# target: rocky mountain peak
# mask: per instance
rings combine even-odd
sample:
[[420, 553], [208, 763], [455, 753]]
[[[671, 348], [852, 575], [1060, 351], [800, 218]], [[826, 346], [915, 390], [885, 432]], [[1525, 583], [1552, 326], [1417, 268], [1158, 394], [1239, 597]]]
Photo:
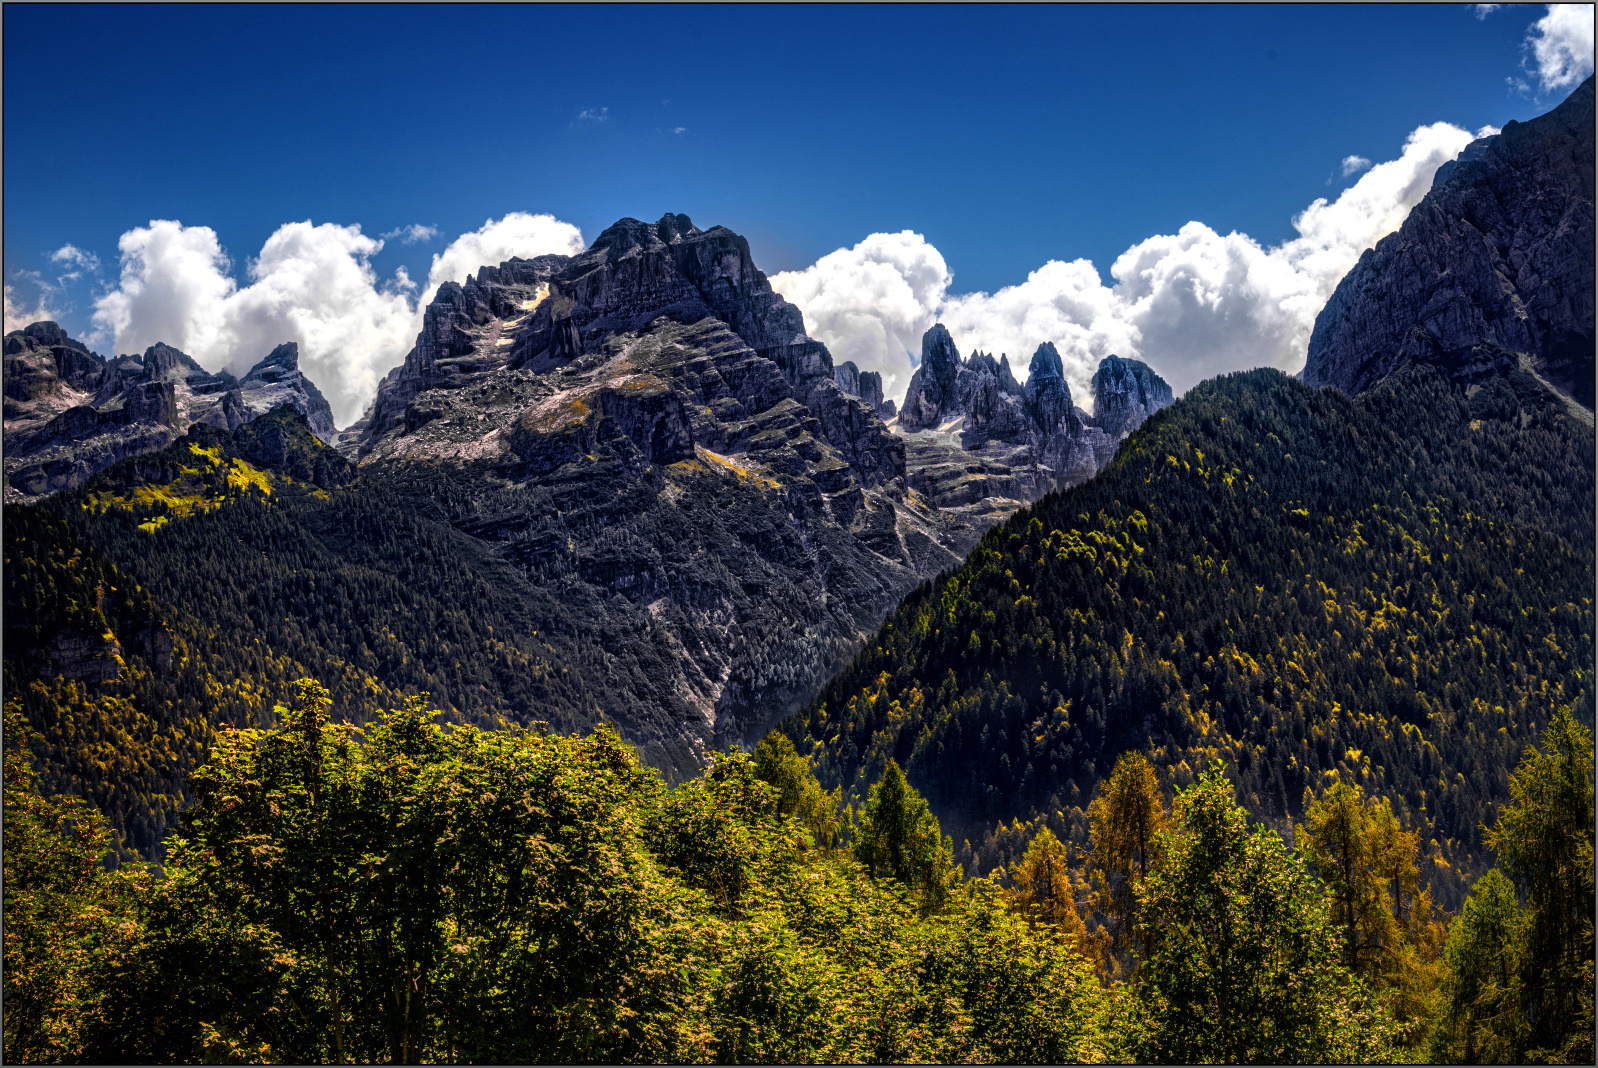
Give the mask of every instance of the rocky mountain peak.
[[[27, 326], [18, 333], [47, 348], [65, 347], [86, 354], [93, 355], [85, 344], [68, 336], [58, 324], [52, 321], [40, 321]], [[7, 352], [11, 351], [8, 341]]]
[[961, 358], [950, 333], [942, 323], [936, 323], [923, 334], [920, 364], [911, 380], [900, 415], [900, 425], [907, 429], [934, 428], [953, 407], [958, 398], [957, 381], [961, 367]]
[[158, 382], [176, 382], [185, 380], [191, 375], [207, 375], [206, 371], [190, 356], [167, 344], [158, 342], [147, 349], [143, 359], [143, 380]]
[[1594, 81], [1590, 76], [1570, 97], [1548, 113], [1528, 121], [1507, 123], [1499, 135], [1475, 141], [1454, 163], [1439, 169], [1431, 190], [1397, 230], [1366, 252], [1343, 279], [1317, 318], [1300, 378], [1310, 385], [1334, 385], [1350, 393], [1361, 393], [1408, 363], [1430, 364], [1469, 390], [1503, 374], [1528, 373], [1590, 412], [1594, 403]]
[[1063, 362], [1052, 342], [1042, 342], [1032, 357], [1029, 367], [1029, 383], [1040, 376], [1057, 378], [1063, 380]]
[[1064, 378], [1062, 361], [1053, 343], [1045, 342], [1038, 347], [1030, 363], [1029, 374], [1024, 393], [1025, 406], [1033, 425], [1041, 433], [1046, 435], [1058, 432], [1070, 433], [1077, 429], [1074, 418], [1074, 404], [1069, 385]]
[[1121, 358], [1112, 354], [1101, 361], [1092, 381], [1095, 400], [1094, 413], [1095, 421], [1112, 440], [1118, 440], [1128, 434], [1156, 411], [1173, 403], [1174, 398], [1172, 388], [1146, 364], [1138, 360]]
[[297, 343], [291, 341], [278, 346], [250, 370], [240, 381], [240, 385], [255, 382], [274, 384], [281, 382], [291, 376], [299, 373]]
[[683, 240], [701, 236], [702, 232], [694, 226], [687, 215], [667, 212], [656, 224], [656, 233], [660, 240], [668, 244], [676, 243]]

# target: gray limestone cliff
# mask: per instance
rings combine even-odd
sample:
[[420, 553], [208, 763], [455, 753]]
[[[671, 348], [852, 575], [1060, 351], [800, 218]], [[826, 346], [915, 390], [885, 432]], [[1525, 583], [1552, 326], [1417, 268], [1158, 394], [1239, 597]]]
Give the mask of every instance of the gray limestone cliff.
[[1120, 441], [1153, 413], [1173, 402], [1172, 389], [1144, 362], [1111, 356], [1102, 360], [1094, 377], [1094, 415], [1075, 406], [1059, 354], [1052, 343], [1042, 343], [1032, 357], [1026, 385], [1017, 384], [1006, 357], [979, 352], [963, 360], [945, 326], [937, 323], [924, 334], [921, 364], [911, 381], [897, 425], [905, 437], [911, 469], [928, 464], [928, 448], [958, 446], [965, 456], [944, 455], [941, 466], [960, 465], [970, 479], [987, 479], [1002, 471], [1012, 491], [1031, 501], [1054, 489], [1077, 484], [1093, 477], [1113, 456]]
[[1526, 122], [1508, 122], [1500, 134], [1473, 142], [1458, 160], [1439, 169], [1433, 188], [1395, 232], [1367, 251], [1341, 282], [1316, 321], [1301, 378], [1311, 385], [1334, 385], [1350, 393], [1361, 393], [1406, 363], [1428, 363], [1469, 387], [1509, 372], [1530, 372], [1590, 411], [1594, 402], [1594, 83], [1591, 77], [1553, 111]]
[[1102, 361], [1092, 380], [1095, 400], [1094, 417], [1097, 424], [1109, 437], [1117, 441], [1138, 427], [1153, 413], [1172, 404], [1174, 399], [1171, 387], [1143, 362], [1111, 355]]
[[298, 348], [292, 343], [280, 346], [239, 381], [226, 372], [209, 373], [182, 351], [160, 342], [149, 347], [141, 358], [103, 359], [63, 332], [57, 324], [43, 321], [5, 336], [5, 500], [29, 500], [79, 485], [118, 460], [163, 448], [196, 422], [232, 430], [284, 403], [307, 416], [315, 433], [329, 443], [336, 437], [330, 407], [318, 390], [298, 369]]
[[884, 397], [881, 373], [872, 371], [861, 372], [852, 361], [846, 361], [835, 368], [834, 378], [840, 389], [847, 395], [861, 399], [885, 422], [896, 416], [895, 402]]
[[800, 312], [772, 291], [743, 238], [720, 226], [701, 231], [684, 215], [668, 214], [653, 224], [623, 218], [578, 256], [506, 261], [439, 289], [413, 350], [383, 381], [369, 410], [340, 436], [339, 450], [359, 464], [368, 485], [425, 473], [449, 489], [440, 499], [455, 523], [521, 569], [530, 582], [591, 613], [596, 625], [649, 635], [673, 656], [649, 667], [617, 659], [618, 678], [648, 675], [654, 721], [619, 717], [618, 725], [652, 762], [682, 774], [694, 771], [709, 746], [757, 734], [808, 698], [909, 588], [958, 562], [988, 527], [1025, 503], [1009, 472], [968, 473], [972, 457], [956, 448], [907, 464], [907, 441], [884, 425], [880, 376], [835, 364], [825, 345], [805, 335]]

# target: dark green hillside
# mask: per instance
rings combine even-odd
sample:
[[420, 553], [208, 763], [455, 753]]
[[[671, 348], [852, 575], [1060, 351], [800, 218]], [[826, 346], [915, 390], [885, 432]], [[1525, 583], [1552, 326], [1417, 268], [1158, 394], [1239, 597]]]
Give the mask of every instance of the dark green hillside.
[[1443, 905], [1460, 897], [1459, 869], [1478, 872], [1486, 859], [1479, 826], [1506, 795], [1508, 769], [1558, 705], [1573, 704], [1591, 722], [1593, 478], [1591, 433], [1551, 407], [1516, 402], [1512, 387], [1475, 406], [1428, 371], [1411, 372], [1358, 399], [1261, 370], [1210, 381], [1150, 420], [1094, 482], [1046, 499], [990, 532], [962, 569], [916, 590], [810, 709], [784, 725], [824, 781], [859, 797], [894, 758], [945, 820], [977, 842], [996, 824], [1041, 813], [1078, 832], [1091, 791], [1126, 749], [1147, 750], [1169, 786], [1189, 784], [1207, 758], [1226, 760], [1246, 806], [1282, 827], [1338, 775], [1392, 797], [1399, 817], [1433, 836], [1428, 874]]

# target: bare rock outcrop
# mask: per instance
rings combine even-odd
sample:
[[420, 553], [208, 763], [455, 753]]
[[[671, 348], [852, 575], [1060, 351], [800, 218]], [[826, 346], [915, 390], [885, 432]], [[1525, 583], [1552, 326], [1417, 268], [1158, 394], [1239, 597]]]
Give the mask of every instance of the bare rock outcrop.
[[1517, 369], [1532, 372], [1590, 411], [1594, 403], [1594, 83], [1591, 77], [1553, 111], [1524, 123], [1510, 121], [1498, 135], [1472, 143], [1458, 160], [1439, 169], [1434, 187], [1397, 230], [1368, 251], [1344, 278], [1316, 321], [1301, 378], [1312, 385], [1334, 385], [1352, 394], [1364, 391], [1406, 363], [1427, 363], [1469, 386]]
[[232, 430], [284, 404], [305, 415], [317, 436], [327, 443], [337, 438], [329, 404], [313, 384], [298, 369], [298, 347], [292, 342], [277, 348], [240, 380], [226, 372], [209, 373], [187, 354], [163, 342], [148, 347], [142, 358], [103, 359], [66, 335], [56, 323], [42, 322], [5, 336], [5, 499], [28, 500], [76, 486], [117, 461], [165, 447], [194, 422]]

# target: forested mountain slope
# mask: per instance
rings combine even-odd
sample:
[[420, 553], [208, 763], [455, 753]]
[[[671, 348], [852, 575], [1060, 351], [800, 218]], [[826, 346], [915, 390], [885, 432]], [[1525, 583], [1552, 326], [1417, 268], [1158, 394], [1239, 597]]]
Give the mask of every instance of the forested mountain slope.
[[[1097, 480], [1045, 499], [990, 532], [962, 568], [916, 590], [809, 710], [783, 725], [825, 782], [859, 797], [894, 758], [949, 827], [977, 842], [999, 822], [1041, 815], [1079, 836], [1093, 789], [1124, 750], [1147, 750], [1169, 786], [1187, 784], [1206, 760], [1226, 760], [1249, 809], [1283, 829], [1336, 774], [1390, 797], [1402, 819], [1431, 835], [1429, 875], [1441, 904], [1458, 903], [1461, 870], [1477, 873], [1486, 861], [1479, 830], [1519, 753], [1560, 704], [1592, 721], [1593, 437], [1536, 383], [1497, 381], [1487, 394], [1503, 402], [1492, 411], [1426, 368], [1413, 368], [1357, 399], [1261, 370], [1207, 381], [1144, 425]], [[997, 858], [965, 855], [983, 871]]]

